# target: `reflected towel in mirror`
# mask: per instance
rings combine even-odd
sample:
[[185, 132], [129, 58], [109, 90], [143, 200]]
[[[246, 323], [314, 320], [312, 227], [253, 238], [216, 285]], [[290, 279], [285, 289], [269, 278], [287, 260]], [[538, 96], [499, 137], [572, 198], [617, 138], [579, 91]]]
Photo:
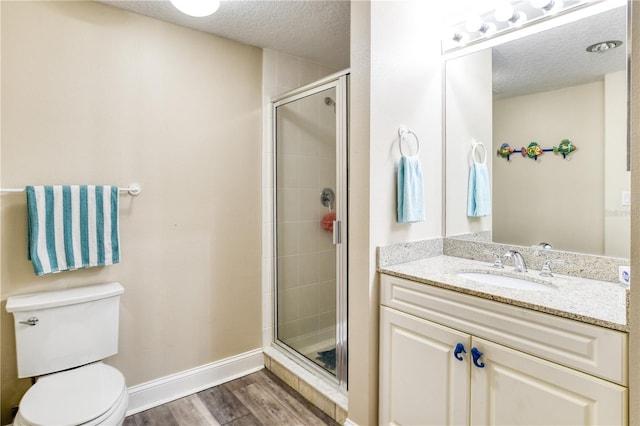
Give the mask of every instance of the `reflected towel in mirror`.
[[467, 216], [472, 217], [479, 217], [486, 216], [491, 214], [491, 189], [488, 169], [485, 163], [479, 163], [475, 162], [470, 166], [468, 188]]

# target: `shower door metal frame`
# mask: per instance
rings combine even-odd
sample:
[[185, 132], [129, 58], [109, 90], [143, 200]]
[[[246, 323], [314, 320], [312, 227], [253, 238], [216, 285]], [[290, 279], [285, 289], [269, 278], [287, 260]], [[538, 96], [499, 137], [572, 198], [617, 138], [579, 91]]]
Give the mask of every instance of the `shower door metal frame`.
[[[275, 345], [300, 361], [307, 368], [317, 372], [346, 390], [348, 377], [348, 272], [348, 163], [348, 96], [349, 70], [328, 76], [313, 83], [283, 94], [271, 100], [272, 145], [273, 196], [273, 282], [274, 286], [273, 311], [273, 341]], [[335, 105], [336, 122], [336, 216], [341, 222], [338, 239], [341, 243], [336, 244], [336, 372], [335, 377], [330, 373], [278, 339], [278, 302], [277, 216], [277, 108], [335, 87], [336, 93]]]

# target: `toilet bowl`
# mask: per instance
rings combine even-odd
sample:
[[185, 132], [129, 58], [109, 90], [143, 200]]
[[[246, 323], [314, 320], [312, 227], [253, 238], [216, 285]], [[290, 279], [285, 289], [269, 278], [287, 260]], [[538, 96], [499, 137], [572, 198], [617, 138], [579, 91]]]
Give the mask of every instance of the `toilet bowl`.
[[18, 413], [14, 421], [14, 426], [88, 425], [121, 425], [124, 419], [128, 402], [128, 395], [123, 376], [117, 369], [99, 362], [74, 369], [41, 377], [36, 384], [29, 389], [20, 402]]
[[122, 425], [128, 405], [128, 393], [123, 374], [114, 367], [104, 364], [101, 360], [117, 353], [119, 299], [124, 290], [119, 283], [105, 284], [8, 297], [6, 308], [14, 317], [18, 371], [18, 377], [39, 377], [35, 384], [27, 391], [20, 402], [14, 425], [19, 426], [65, 426]]

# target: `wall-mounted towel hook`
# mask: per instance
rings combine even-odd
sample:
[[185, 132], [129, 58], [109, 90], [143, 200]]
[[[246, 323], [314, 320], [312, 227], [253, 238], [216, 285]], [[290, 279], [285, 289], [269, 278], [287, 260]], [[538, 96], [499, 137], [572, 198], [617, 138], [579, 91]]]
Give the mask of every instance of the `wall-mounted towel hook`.
[[399, 145], [400, 152], [402, 156], [404, 156], [403, 147], [402, 149], [403, 142], [406, 136], [409, 135], [413, 135], [416, 141], [416, 151], [415, 155], [418, 155], [420, 150], [420, 143], [417, 134], [412, 130], [408, 128], [400, 128], [399, 127], [398, 132], [400, 138]]
[[[482, 142], [477, 140], [474, 137], [472, 140], [472, 144], [471, 159], [473, 163], [485, 164], [487, 160], [487, 151], [485, 146]], [[478, 161], [476, 161], [476, 153], [478, 156]], [[478, 151], [480, 147], [482, 152]]]

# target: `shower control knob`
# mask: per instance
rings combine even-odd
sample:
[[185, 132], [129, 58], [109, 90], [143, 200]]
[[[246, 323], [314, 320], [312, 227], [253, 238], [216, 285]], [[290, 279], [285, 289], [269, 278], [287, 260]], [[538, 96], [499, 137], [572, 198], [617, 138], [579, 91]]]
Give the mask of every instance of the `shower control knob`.
[[31, 326], [35, 326], [39, 322], [38, 318], [34, 317], [31, 317], [25, 321], [21, 321], [18, 323]]

